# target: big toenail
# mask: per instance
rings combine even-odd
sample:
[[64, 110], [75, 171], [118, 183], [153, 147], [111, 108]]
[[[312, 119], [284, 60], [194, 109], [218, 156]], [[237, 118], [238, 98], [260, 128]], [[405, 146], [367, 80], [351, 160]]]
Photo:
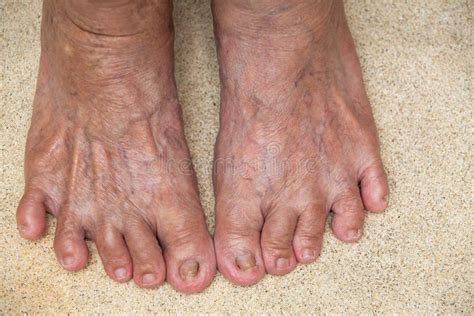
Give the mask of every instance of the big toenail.
[[181, 278], [185, 280], [186, 279], [192, 278], [196, 276], [198, 274], [199, 266], [198, 262], [197, 262], [193, 260], [188, 260], [182, 264], [180, 268], [180, 272]]
[[127, 274], [127, 270], [124, 268], [117, 268], [114, 273], [115, 273], [115, 275], [117, 279], [121, 279], [125, 278]]
[[151, 284], [156, 280], [156, 276], [154, 274], [148, 273], [144, 275], [143, 274], [142, 280], [143, 284], [147, 285]]
[[363, 232], [359, 229], [352, 229], [347, 232], [347, 236], [346, 234], [348, 240], [356, 240], [360, 238], [362, 233]]
[[304, 249], [302, 252], [302, 258], [305, 260], [313, 260], [316, 256], [316, 252], [314, 250], [308, 249]]
[[250, 254], [245, 254], [236, 257], [236, 263], [239, 268], [244, 271], [248, 270], [256, 266], [256, 261], [254, 256]]
[[286, 269], [289, 265], [289, 259], [285, 258], [278, 258], [276, 262], [276, 265], [277, 269], [281, 270]]
[[72, 256], [67, 256], [63, 258], [62, 258], [61, 262], [63, 266], [69, 266], [73, 264], [75, 260], [76, 259]]

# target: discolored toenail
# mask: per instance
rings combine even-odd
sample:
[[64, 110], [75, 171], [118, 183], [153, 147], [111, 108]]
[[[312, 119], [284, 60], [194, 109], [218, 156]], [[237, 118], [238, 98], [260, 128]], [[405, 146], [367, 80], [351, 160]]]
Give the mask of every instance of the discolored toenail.
[[310, 260], [314, 260], [316, 256], [316, 251], [309, 249], [304, 249], [302, 252], [302, 259], [309, 261]]
[[148, 285], [153, 284], [156, 279], [156, 278], [155, 274], [150, 273], [146, 273], [148, 274], [143, 275], [142, 280], [143, 284]]
[[289, 259], [285, 258], [278, 258], [276, 261], [276, 265], [277, 269], [282, 270], [288, 268], [290, 262]]
[[119, 268], [117, 269], [116, 269], [114, 273], [117, 279], [122, 279], [126, 277], [127, 275], [127, 270], [124, 268]]
[[73, 264], [75, 260], [76, 259], [72, 256], [67, 256], [62, 258], [61, 263], [64, 266], [69, 266]]
[[347, 232], [346, 237], [349, 240], [356, 240], [360, 238], [362, 234], [362, 230], [358, 229], [352, 229]]
[[195, 277], [198, 273], [199, 269], [199, 263], [193, 260], [188, 260], [181, 265], [180, 270], [180, 274], [182, 279], [187, 279]]
[[239, 268], [244, 271], [246, 271], [256, 266], [256, 262], [255, 257], [251, 254], [245, 254], [236, 257], [236, 263]]

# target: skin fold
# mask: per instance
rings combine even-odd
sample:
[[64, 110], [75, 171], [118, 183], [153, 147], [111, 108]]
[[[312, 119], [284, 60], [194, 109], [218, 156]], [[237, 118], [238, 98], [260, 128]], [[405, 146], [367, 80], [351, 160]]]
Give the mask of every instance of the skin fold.
[[198, 292], [208, 287], [217, 269], [234, 284], [247, 285], [255, 283], [266, 274], [283, 275], [294, 269], [297, 264], [314, 262], [320, 254], [325, 224], [329, 213], [333, 212], [331, 227], [336, 237], [345, 242], [355, 242], [363, 236], [364, 209], [374, 212], [384, 211], [388, 203], [388, 186], [379, 151], [378, 137], [370, 105], [365, 90], [360, 65], [340, 0], [213, 0], [212, 5], [221, 81], [220, 129], [215, 148], [214, 185], [216, 200], [216, 228], [213, 242], [206, 226], [190, 156], [184, 135], [181, 111], [177, 98], [174, 74], [172, 2], [165, 0], [44, 0], [40, 66], [25, 156], [25, 191], [17, 210], [18, 228], [22, 237], [33, 241], [45, 232], [45, 213], [49, 212], [57, 218], [54, 247], [59, 262], [66, 270], [76, 271], [87, 265], [88, 253], [85, 238], [95, 241], [107, 275], [120, 283], [132, 279], [140, 287], [157, 287], [166, 280], [180, 292]]

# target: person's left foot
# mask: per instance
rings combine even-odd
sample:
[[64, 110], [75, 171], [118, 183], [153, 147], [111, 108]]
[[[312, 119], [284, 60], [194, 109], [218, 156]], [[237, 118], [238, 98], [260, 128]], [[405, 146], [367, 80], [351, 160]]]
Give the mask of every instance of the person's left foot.
[[378, 139], [370, 107], [364, 88], [360, 66], [345, 18], [341, 1], [220, 0], [214, 2], [215, 25], [221, 74], [221, 125], [215, 151], [216, 224], [215, 245], [219, 271], [235, 283], [243, 285], [257, 282], [266, 272], [278, 275], [285, 274], [295, 268], [296, 264], [313, 262], [319, 255], [327, 214], [331, 208], [333, 212], [332, 229], [336, 237], [347, 242], [355, 242], [363, 235], [364, 207], [372, 211], [383, 211], [387, 205], [388, 187], [378, 148]]

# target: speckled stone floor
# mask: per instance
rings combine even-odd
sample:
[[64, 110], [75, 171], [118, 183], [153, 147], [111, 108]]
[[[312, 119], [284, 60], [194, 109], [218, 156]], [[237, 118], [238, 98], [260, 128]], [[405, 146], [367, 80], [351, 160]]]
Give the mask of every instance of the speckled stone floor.
[[[108, 279], [103, 271], [94, 246], [88, 267], [77, 273], [66, 273], [57, 265], [52, 248], [54, 221], [49, 221], [49, 234], [38, 242], [21, 241], [15, 229], [15, 209], [23, 188], [22, 164], [24, 143], [30, 115], [39, 55], [39, 36], [41, 5], [40, 0], [3, 0], [0, 4], [1, 47], [0, 124], [0, 314], [39, 313], [130, 313], [139, 314], [156, 312], [281, 313], [473, 313], [473, 278], [472, 121], [473, 2], [469, 0], [430, 0], [396, 1], [382, 0], [346, 0], [346, 9], [361, 58], [368, 91], [380, 133], [383, 157], [390, 177], [391, 205], [384, 215], [368, 214], [364, 239], [353, 245], [343, 245], [327, 231], [322, 256], [316, 264], [301, 266], [285, 277], [267, 277], [257, 285], [245, 288], [234, 286], [219, 275], [205, 292], [192, 296], [176, 293], [168, 284], [156, 290], [141, 290], [132, 283], [118, 284]], [[218, 125], [219, 83], [209, 4], [204, 0], [176, 0], [175, 5], [177, 79], [186, 122], [186, 133], [199, 176], [200, 188], [210, 228], [214, 225], [212, 192], [210, 174], [214, 140]]]

